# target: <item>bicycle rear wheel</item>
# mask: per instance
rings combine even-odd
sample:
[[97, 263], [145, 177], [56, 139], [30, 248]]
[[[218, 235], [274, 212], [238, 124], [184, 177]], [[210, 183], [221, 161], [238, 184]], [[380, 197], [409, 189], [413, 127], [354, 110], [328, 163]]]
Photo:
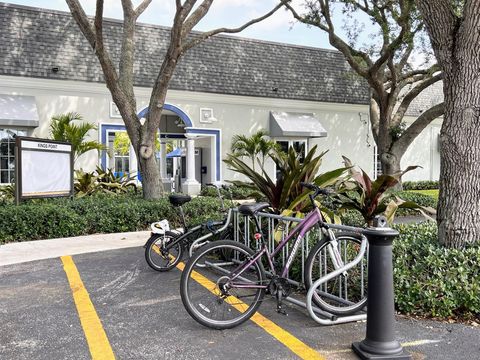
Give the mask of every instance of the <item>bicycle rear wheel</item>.
[[265, 286], [266, 278], [264, 269], [260, 261], [255, 262], [243, 271], [236, 279], [232, 280], [232, 272], [239, 269], [242, 263], [248, 264], [249, 259], [254, 255], [253, 251], [244, 245], [230, 240], [218, 240], [198, 249], [186, 265], [182, 274], [180, 288], [181, 298], [186, 310], [196, 321], [205, 326], [216, 329], [226, 329], [234, 327], [249, 319], [256, 311], [260, 305], [265, 293], [265, 289], [258, 286]]
[[[367, 251], [363, 259], [354, 267], [321, 285], [314, 294], [313, 299], [314, 303], [321, 308], [326, 311], [336, 315], [343, 316], [350, 315], [360, 310], [366, 305], [367, 299]], [[335, 245], [325, 238], [316, 244], [310, 252], [306, 262], [304, 271], [305, 285], [308, 290], [317, 279], [335, 270], [330, 254], [327, 247]], [[361, 239], [359, 235], [351, 233], [339, 233], [336, 237], [336, 246], [344, 264], [350, 262], [357, 256], [360, 249]]]
[[183, 252], [183, 248], [180, 242], [168, 250], [164, 247], [169, 243], [175, 240], [178, 236], [176, 233], [167, 231], [164, 235], [158, 234], [153, 234], [147, 242], [145, 248], [145, 258], [149, 266], [156, 271], [164, 272], [172, 269], [179, 263], [182, 258]]

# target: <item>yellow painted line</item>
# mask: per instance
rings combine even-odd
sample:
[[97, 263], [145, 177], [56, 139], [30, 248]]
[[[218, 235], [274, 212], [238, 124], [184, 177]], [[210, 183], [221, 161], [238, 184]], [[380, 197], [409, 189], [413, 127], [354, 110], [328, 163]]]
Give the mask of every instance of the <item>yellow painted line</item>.
[[95, 360], [108, 360], [115, 359], [111, 346], [95, 309], [92, 303], [89, 295], [82, 281], [79, 273], [71, 256], [62, 256], [61, 258], [67, 278], [68, 279], [83, 330], [85, 335], [92, 359]]
[[158, 245], [154, 244], [152, 247], [152, 248], [154, 251], [155, 252], [159, 255], [161, 255], [160, 248], [159, 249]]
[[[315, 350], [264, 316], [257, 312], [250, 319], [256, 324], [280, 342], [302, 359], [321, 360], [327, 359], [321, 355]], [[216, 285], [214, 283], [204, 276], [193, 270], [192, 274], [192, 278], [210, 291], [215, 294]], [[243, 314], [248, 306], [236, 297], [232, 296], [225, 300]], [[183, 271], [185, 266], [183, 262], [180, 262], [176, 267], [182, 271]]]
[[[418, 340], [414, 341], [406, 342], [400, 344], [403, 347], [409, 347], [438, 343], [442, 341], [440, 340]], [[351, 348], [347, 348], [343, 349], [340, 349], [323, 351], [324, 354], [331, 354], [348, 353], [352, 352]]]
[[401, 344], [404, 347], [409, 347], [422, 345], [429, 344], [438, 343], [442, 341], [440, 340], [416, 340], [418, 341], [405, 342]]

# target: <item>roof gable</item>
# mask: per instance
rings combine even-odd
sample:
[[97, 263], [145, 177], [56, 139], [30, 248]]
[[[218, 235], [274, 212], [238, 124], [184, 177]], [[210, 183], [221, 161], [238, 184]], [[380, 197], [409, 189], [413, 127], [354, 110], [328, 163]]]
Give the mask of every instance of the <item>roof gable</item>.
[[[352, 71], [341, 53], [336, 51], [261, 41], [222, 35], [218, 35], [190, 50], [180, 61], [170, 85], [169, 89], [238, 95], [331, 102], [336, 103], [368, 104], [369, 94], [368, 85]], [[0, 30], [3, 40], [0, 44], [0, 74], [55, 79], [97, 82], [104, 82], [103, 74], [93, 51], [69, 13], [0, 3]], [[170, 28], [143, 24], [137, 24], [135, 40], [136, 52], [134, 68], [134, 82], [136, 86], [152, 87], [167, 48]], [[106, 19], [104, 23], [105, 42], [113, 57], [114, 61], [118, 62], [122, 28], [121, 21]], [[51, 72], [54, 66], [59, 68], [59, 72]]]

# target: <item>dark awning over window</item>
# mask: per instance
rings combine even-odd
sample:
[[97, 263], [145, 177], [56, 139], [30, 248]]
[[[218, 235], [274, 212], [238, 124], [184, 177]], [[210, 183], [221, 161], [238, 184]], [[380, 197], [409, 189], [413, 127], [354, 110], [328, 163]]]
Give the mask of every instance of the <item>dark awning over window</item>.
[[0, 94], [0, 126], [31, 127], [37, 127], [39, 123], [38, 113], [34, 96], [8, 95]]
[[270, 114], [270, 136], [273, 137], [327, 137], [327, 132], [318, 119], [314, 117], [314, 114], [310, 113], [277, 112], [272, 111]]

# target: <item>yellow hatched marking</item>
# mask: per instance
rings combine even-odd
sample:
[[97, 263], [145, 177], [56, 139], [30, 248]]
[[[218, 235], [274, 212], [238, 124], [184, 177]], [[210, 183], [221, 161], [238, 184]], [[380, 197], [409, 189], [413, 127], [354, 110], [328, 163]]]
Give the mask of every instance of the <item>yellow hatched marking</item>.
[[153, 251], [159, 255], [161, 255], [160, 248], [159, 249], [158, 245], [154, 244], [152, 247]]
[[[294, 336], [273, 322], [257, 312], [249, 319], [251, 320], [284, 345], [302, 359], [325, 360], [326, 358]], [[217, 295], [216, 290], [216, 285], [206, 277], [195, 271], [192, 271], [192, 278], [213, 293]], [[233, 296], [231, 296], [225, 300], [243, 314], [248, 307], [244, 302]], [[182, 271], [183, 271], [185, 266], [183, 262], [180, 262], [176, 267]]]
[[85, 335], [92, 359], [95, 360], [108, 360], [115, 359], [111, 346], [95, 309], [92, 303], [89, 295], [82, 281], [79, 273], [71, 256], [62, 256], [61, 258], [67, 278], [68, 279], [83, 330]]

